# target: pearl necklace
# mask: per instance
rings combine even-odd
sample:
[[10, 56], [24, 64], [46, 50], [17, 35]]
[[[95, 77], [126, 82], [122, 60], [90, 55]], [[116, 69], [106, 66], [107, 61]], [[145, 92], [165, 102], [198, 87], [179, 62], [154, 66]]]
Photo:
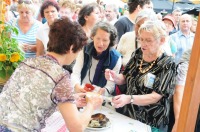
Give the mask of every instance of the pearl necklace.
[[151, 69], [154, 64], [155, 64], [156, 60], [154, 60], [148, 68], [144, 69], [142, 69], [143, 59], [142, 59], [140, 63], [139, 69], [141, 73], [145, 73]]

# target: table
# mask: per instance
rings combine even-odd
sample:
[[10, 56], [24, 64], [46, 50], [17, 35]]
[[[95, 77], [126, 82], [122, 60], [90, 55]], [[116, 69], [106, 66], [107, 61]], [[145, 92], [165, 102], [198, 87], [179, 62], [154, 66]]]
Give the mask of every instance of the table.
[[[151, 132], [151, 127], [145, 124], [118, 113], [111, 109], [104, 107], [102, 107], [102, 108], [95, 111], [94, 114], [97, 113], [102, 113], [106, 115], [110, 120], [111, 122], [111, 126], [110, 128], [99, 131], [98, 132]], [[67, 132], [67, 129], [60, 113], [59, 112], [55, 112], [46, 122], [46, 127], [41, 131], [44, 132]], [[89, 130], [87, 129], [83, 132], [95, 132], [97, 131], [91, 130]]]

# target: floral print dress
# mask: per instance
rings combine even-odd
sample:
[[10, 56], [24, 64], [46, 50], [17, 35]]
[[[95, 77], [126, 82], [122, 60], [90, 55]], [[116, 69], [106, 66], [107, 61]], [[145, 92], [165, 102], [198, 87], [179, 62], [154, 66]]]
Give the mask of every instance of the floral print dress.
[[2, 92], [0, 95], [1, 104], [0, 102], [0, 126], [4, 126], [13, 131], [39, 131], [45, 127], [45, 119], [49, 117], [55, 110], [57, 103], [62, 102], [68, 102], [75, 103], [73, 92], [74, 92], [71, 84], [70, 73], [62, 68], [58, 63], [56, 59], [51, 56], [42, 56], [40, 57], [27, 59], [19, 65], [19, 66], [15, 71], [7, 83], [4, 87]]

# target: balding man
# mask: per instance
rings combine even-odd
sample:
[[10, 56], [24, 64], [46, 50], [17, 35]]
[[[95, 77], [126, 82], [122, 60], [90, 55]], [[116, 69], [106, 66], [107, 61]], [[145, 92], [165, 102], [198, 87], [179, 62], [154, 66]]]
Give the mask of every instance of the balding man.
[[194, 33], [191, 32], [190, 29], [192, 25], [192, 18], [191, 16], [187, 14], [183, 14], [180, 18], [179, 24], [180, 30], [177, 32], [171, 35], [170, 36], [171, 39], [176, 43], [177, 51], [175, 54], [175, 59], [176, 63], [178, 63], [180, 59], [181, 58], [183, 53], [187, 50], [191, 49], [193, 45], [194, 37]]

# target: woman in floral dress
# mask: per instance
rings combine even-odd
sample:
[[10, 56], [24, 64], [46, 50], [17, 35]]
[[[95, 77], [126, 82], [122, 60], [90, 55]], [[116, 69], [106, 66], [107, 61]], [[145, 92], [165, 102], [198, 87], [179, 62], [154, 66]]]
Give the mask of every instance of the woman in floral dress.
[[[65, 18], [65, 19], [55, 21], [50, 28], [48, 48], [48, 52], [46, 55], [34, 58], [30, 58], [21, 63], [10, 78], [8, 82], [6, 83], [0, 96], [1, 103], [0, 104], [0, 131], [15, 131], [24, 131], [41, 131], [41, 129], [45, 127], [45, 120], [54, 112], [57, 106], [65, 121], [67, 127], [69, 131], [78, 132], [83, 131], [89, 122], [92, 113], [94, 109], [98, 108], [102, 104], [102, 100], [100, 96], [93, 96], [88, 99], [87, 104], [84, 96], [87, 94], [75, 94], [71, 84], [70, 73], [66, 70], [62, 68], [63, 65], [71, 64], [76, 57], [78, 53], [86, 43], [87, 39], [86, 35], [79, 24], [75, 22], [71, 22], [69, 19]], [[77, 106], [81, 107], [85, 106], [84, 112], [80, 113], [78, 111]]]

